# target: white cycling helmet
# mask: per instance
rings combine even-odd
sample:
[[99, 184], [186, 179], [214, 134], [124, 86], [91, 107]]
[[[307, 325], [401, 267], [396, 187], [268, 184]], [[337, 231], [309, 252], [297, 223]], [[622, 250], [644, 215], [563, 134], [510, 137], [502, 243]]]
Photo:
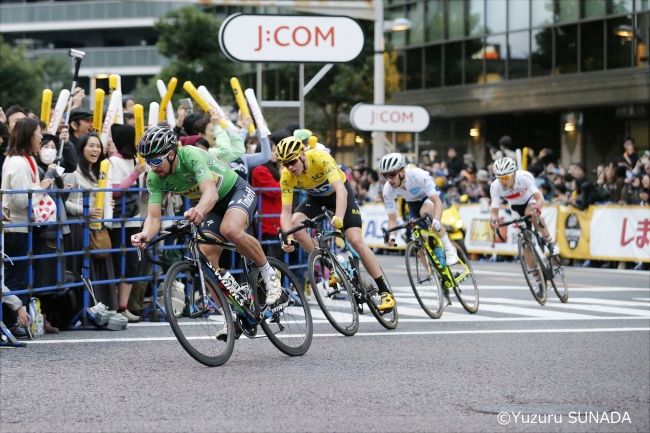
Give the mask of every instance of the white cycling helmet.
[[515, 161], [511, 158], [507, 157], [504, 157], [499, 159], [494, 162], [493, 171], [496, 176], [503, 176], [508, 174], [513, 173], [517, 170], [517, 165]]
[[386, 173], [396, 171], [406, 167], [407, 163], [405, 158], [402, 154], [398, 153], [391, 153], [382, 157], [380, 161], [379, 168], [381, 173]]

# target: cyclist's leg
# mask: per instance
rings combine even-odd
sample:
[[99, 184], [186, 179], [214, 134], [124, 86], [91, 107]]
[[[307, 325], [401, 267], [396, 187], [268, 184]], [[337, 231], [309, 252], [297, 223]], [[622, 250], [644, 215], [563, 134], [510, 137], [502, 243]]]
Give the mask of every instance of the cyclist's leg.
[[[294, 214], [292, 216], [292, 225], [295, 226], [299, 225], [302, 220], [314, 218], [322, 213], [321, 208], [326, 203], [324, 203], [316, 197], [308, 195], [306, 199], [296, 207]], [[315, 246], [314, 240], [307, 231], [308, 230], [304, 229], [295, 233], [294, 236], [300, 245], [307, 254], [314, 250]]]
[[549, 231], [548, 226], [545, 221], [541, 214], [541, 210], [539, 213], [535, 206], [531, 205], [527, 205], [525, 212], [526, 215], [533, 214], [538, 214], [539, 223], [534, 217], [532, 220], [533, 224], [538, 231], [542, 234], [547, 245], [553, 256], [561, 254], [558, 247]]
[[[440, 226], [440, 230], [436, 230], [444, 248], [447, 261], [447, 265], [451, 266], [458, 262], [458, 256], [455, 248], [451, 242], [447, 234], [445, 227], [441, 222]], [[434, 217], [435, 205], [428, 197], [423, 203], [420, 210], [420, 215], [424, 216], [425, 213], [429, 214], [433, 219]], [[435, 231], [435, 226], [431, 228]]]

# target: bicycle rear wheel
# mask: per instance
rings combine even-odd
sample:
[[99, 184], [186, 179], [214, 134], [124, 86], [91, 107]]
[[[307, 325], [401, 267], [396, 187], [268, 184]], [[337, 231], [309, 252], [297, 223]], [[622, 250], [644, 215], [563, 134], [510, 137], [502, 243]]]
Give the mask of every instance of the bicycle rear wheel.
[[412, 241], [408, 243], [405, 252], [405, 257], [407, 272], [411, 287], [418, 302], [427, 315], [434, 319], [440, 318], [444, 310], [444, 299], [442, 286], [439, 278], [434, 266], [431, 262], [423, 245], [420, 242]]
[[562, 303], [567, 303], [569, 297], [568, 286], [566, 281], [564, 269], [564, 265], [562, 264], [559, 256], [553, 256], [550, 260], [551, 264], [550, 264], [553, 274], [553, 279], [550, 281], [558, 297]]
[[[359, 281], [362, 289], [365, 293], [365, 301], [373, 315], [384, 328], [391, 330], [396, 329], [398, 322], [398, 312], [396, 300], [394, 307], [383, 311], [379, 310], [382, 301], [381, 294], [374, 279], [367, 271], [359, 259], [358, 261]], [[393, 294], [387, 278], [384, 272], [380, 268], [383, 277], [388, 288], [389, 293]]]
[[[235, 340], [233, 318], [226, 298], [213, 279], [205, 272], [205, 278], [207, 297], [204, 303], [198, 270], [194, 264], [184, 261], [175, 263], [167, 272], [163, 285], [163, 291], [164, 303], [167, 317], [173, 332], [181, 345], [189, 355], [202, 364], [212, 367], [223, 365], [232, 355]], [[189, 307], [190, 317], [186, 318], [176, 318], [173, 312], [172, 297], [172, 290], [175, 284], [178, 288], [183, 285], [186, 303]], [[222, 327], [225, 321], [228, 325], [227, 338], [225, 343], [216, 339], [217, 333]], [[226, 306], [221, 314], [217, 314], [218, 305]]]
[[454, 284], [453, 288], [456, 295], [461, 304], [467, 312], [473, 314], [477, 312], [479, 307], [479, 294], [476, 279], [467, 256], [459, 245], [454, 244], [458, 255], [458, 263], [448, 266], [454, 280]]
[[355, 292], [348, 278], [344, 276], [344, 271], [338, 262], [329, 251], [324, 251], [318, 248], [310, 253], [308, 260], [308, 276], [314, 296], [326, 318], [337, 331], [346, 336], [353, 336], [357, 331], [359, 326], [358, 309], [354, 295]]
[[[519, 238], [518, 245], [518, 250], [520, 262], [528, 285], [534, 297], [540, 305], [545, 305], [547, 298], [547, 290], [546, 281], [543, 274], [543, 269], [540, 258], [537, 253], [531, 241], [524, 236]], [[529, 267], [528, 258], [532, 258], [534, 265]]]
[[[300, 356], [307, 352], [311, 344], [313, 336], [313, 324], [310, 309], [297, 278], [285, 264], [274, 258], [268, 257], [269, 264], [276, 270], [283, 292], [278, 302], [270, 307], [269, 311], [265, 312], [266, 318], [260, 324], [263, 330], [271, 342], [282, 352], [290, 356]], [[266, 299], [266, 290], [260, 270], [254, 266], [251, 272], [250, 280], [257, 288], [254, 298], [254, 302], [257, 312], [263, 312], [266, 306], [262, 300]]]

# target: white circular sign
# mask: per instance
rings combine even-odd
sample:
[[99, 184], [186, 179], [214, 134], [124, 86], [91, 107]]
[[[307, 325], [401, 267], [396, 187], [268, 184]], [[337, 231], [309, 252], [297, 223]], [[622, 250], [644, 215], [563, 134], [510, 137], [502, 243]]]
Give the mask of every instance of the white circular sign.
[[363, 131], [396, 132], [420, 132], [424, 130], [428, 127], [430, 120], [430, 116], [427, 110], [420, 106], [384, 105], [377, 105], [360, 103], [354, 106], [350, 114], [350, 119], [352, 126], [356, 129]]
[[228, 17], [223, 23], [220, 29], [219, 40], [222, 51], [232, 60], [242, 62], [257, 62], [336, 63], [348, 62], [359, 56], [364, 44], [364, 36], [361, 28], [352, 18], [335, 16], [316, 17], [287, 15], [257, 15], [235, 14]]

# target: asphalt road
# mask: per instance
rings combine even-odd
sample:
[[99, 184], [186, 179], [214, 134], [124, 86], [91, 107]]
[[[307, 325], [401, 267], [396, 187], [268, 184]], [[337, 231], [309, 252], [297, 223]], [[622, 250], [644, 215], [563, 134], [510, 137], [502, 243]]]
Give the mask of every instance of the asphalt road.
[[[45, 337], [19, 349], [0, 349], [0, 431], [95, 432], [166, 431], [320, 432], [385, 431], [389, 432], [506, 431], [650, 431], [650, 273], [644, 272], [568, 268], [570, 303], [562, 305], [551, 291], [546, 307], [538, 305], [528, 290], [518, 264], [474, 263], [481, 295], [479, 313], [469, 316], [456, 301], [437, 321], [424, 316], [410, 290], [402, 257], [378, 256], [396, 293], [401, 319], [396, 331], [386, 331], [368, 314], [364, 316], [357, 336], [342, 337], [325, 321], [316, 319], [313, 344], [305, 356], [293, 359], [281, 354], [267, 339], [238, 339], [233, 356], [222, 368], [204, 368], [185, 353], [165, 323], [131, 324], [126, 331], [72, 331]], [[502, 415], [482, 412], [476, 409], [506, 413]], [[556, 415], [538, 415], [547, 411]]]

